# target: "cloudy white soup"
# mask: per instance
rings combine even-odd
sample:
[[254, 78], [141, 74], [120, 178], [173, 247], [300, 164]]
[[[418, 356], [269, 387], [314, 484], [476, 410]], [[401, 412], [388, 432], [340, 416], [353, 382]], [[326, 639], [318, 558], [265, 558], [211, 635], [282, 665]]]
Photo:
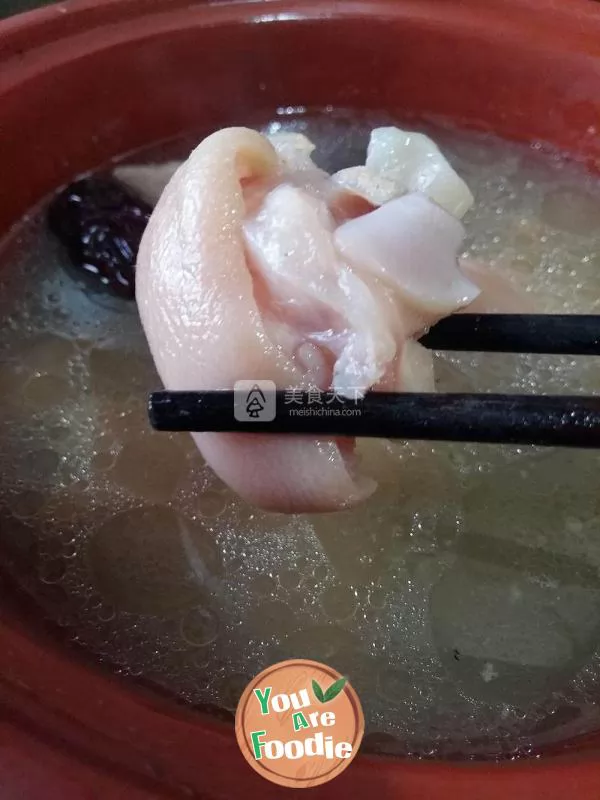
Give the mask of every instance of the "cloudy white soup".
[[[146, 412], [147, 392], [161, 388], [225, 388], [230, 379], [272, 377], [282, 386], [332, 388], [345, 397], [373, 388], [528, 393], [599, 393], [600, 375], [595, 358], [423, 352], [416, 341], [428, 324], [461, 308], [600, 313], [600, 183], [581, 166], [550, 149], [427, 125], [418, 127], [431, 139], [405, 136], [385, 114], [359, 118], [340, 111], [312, 115], [281, 113], [260, 128], [271, 140], [240, 128], [206, 141], [169, 183], [145, 234], [136, 271], [138, 305], [129, 290], [80, 271], [48, 225], [48, 202], [31, 212], [7, 237], [0, 252], [0, 426], [0, 556], [5, 573], [34, 600], [40, 614], [115, 672], [153, 684], [193, 706], [230, 717], [248, 680], [267, 665], [288, 657], [316, 658], [348, 676], [363, 704], [367, 728], [363, 749], [395, 755], [450, 758], [523, 756], [600, 727], [600, 543], [599, 456], [596, 451], [413, 441], [308, 442], [207, 440], [150, 430]], [[126, 161], [152, 169], [116, 169], [116, 178], [150, 212], [173, 170], [207, 132], [137, 154]], [[232, 315], [228, 324], [190, 341], [177, 328], [190, 312], [178, 295], [209, 290]], [[420, 268], [408, 274], [369, 271], [370, 244], [388, 236], [386, 217], [393, 218], [389, 252], [413, 254]], [[192, 245], [208, 260], [223, 247], [216, 276], [203, 272], [196, 287], [169, 277], [169, 259], [188, 264]], [[312, 254], [327, 252], [336, 262], [327, 273], [302, 250], [308, 229]], [[441, 181], [428, 195], [418, 161], [424, 158]], [[245, 244], [224, 234], [242, 207]], [[401, 143], [415, 163], [390, 166]], [[241, 271], [233, 286], [219, 285], [230, 269]], [[210, 385], [195, 385], [194, 363]], [[246, 326], [259, 324], [269, 347]], [[235, 217], [217, 224], [225, 206]], [[282, 251], [296, 263], [272, 261]], [[249, 314], [232, 314], [243, 300]]]

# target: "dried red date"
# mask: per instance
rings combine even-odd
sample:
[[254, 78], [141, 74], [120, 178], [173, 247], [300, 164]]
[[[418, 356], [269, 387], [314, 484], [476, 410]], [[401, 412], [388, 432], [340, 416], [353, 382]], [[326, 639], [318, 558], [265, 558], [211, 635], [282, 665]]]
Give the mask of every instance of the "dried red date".
[[51, 230], [66, 247], [70, 260], [76, 268], [97, 278], [100, 283], [119, 296], [131, 299], [135, 297], [135, 265], [139, 243], [152, 211], [150, 207], [110, 177], [91, 177], [79, 180], [62, 190], [52, 201], [48, 210], [48, 223]]

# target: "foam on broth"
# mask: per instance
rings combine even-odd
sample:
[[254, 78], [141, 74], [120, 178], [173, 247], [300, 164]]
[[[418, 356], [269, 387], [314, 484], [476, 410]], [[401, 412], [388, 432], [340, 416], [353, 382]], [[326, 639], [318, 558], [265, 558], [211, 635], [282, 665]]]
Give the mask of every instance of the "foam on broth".
[[[146, 393], [159, 385], [133, 304], [91, 291], [66, 267], [63, 252], [46, 231], [41, 211], [24, 220], [4, 244], [0, 277], [0, 428], [0, 552], [2, 561], [50, 619], [122, 674], [147, 678], [191, 704], [208, 704], [233, 712], [245, 683], [262, 668], [284, 657], [313, 657], [347, 674], [361, 697], [369, 730], [364, 747], [386, 753], [441, 757], [518, 756], [600, 726], [596, 702], [600, 680], [600, 542], [599, 455], [593, 452], [453, 444], [364, 442], [363, 459], [380, 482], [378, 493], [359, 510], [337, 514], [289, 517], [257, 511], [230, 493], [202, 462], [189, 436], [152, 433], [145, 417]], [[476, 206], [466, 219], [466, 251], [500, 270], [511, 265], [547, 311], [600, 312], [600, 188], [597, 179], [556, 155], [483, 137], [430, 128], [476, 196]], [[599, 392], [600, 378], [596, 359], [454, 354], [438, 358], [436, 372], [440, 389], [530, 392]], [[383, 114], [357, 120], [341, 112], [311, 116], [282, 114], [266, 127], [302, 130], [318, 143], [318, 162], [332, 170], [359, 162], [371, 127], [391, 123]], [[168, 151], [186, 153], [180, 142]]]

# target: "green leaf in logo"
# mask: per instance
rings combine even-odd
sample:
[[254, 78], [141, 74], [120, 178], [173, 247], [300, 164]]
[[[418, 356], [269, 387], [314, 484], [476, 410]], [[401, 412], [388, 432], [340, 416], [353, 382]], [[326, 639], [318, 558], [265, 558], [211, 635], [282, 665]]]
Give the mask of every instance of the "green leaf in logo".
[[324, 694], [324, 698], [323, 702], [328, 702], [334, 699], [343, 689], [347, 681], [346, 677], [342, 677], [334, 682], [326, 691]]
[[326, 703], [336, 698], [347, 683], [347, 678], [343, 677], [331, 684], [324, 693], [322, 689], [316, 680], [312, 679], [312, 684], [313, 692], [318, 701], [322, 703]]
[[325, 702], [323, 691], [317, 681], [313, 679], [312, 684], [313, 692], [315, 696], [321, 703]]

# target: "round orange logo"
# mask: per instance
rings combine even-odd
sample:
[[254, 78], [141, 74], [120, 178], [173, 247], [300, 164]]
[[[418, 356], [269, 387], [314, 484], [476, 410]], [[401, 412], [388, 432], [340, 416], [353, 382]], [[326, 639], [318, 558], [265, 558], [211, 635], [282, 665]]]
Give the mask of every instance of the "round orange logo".
[[346, 679], [332, 668], [311, 660], [289, 660], [277, 664], [263, 671], [245, 689], [237, 708], [235, 729], [238, 743], [246, 761], [263, 777], [277, 784], [288, 787], [307, 788], [327, 782], [341, 773], [350, 763], [357, 753], [364, 731], [364, 719], [358, 696]]

